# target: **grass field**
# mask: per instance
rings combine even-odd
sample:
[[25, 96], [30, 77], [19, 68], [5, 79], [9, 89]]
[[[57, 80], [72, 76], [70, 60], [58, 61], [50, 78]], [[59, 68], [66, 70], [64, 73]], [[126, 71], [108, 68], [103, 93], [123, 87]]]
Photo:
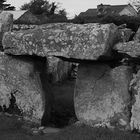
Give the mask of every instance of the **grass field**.
[[54, 134], [44, 134], [34, 135], [30, 133], [25, 132], [22, 128], [23, 123], [19, 121], [16, 120], [15, 117], [0, 116], [0, 140], [140, 140], [140, 135], [138, 134], [133, 134], [130, 132], [126, 132], [118, 130], [111, 130], [103, 128], [93, 128], [86, 126], [71, 126], [64, 128], [59, 132]]

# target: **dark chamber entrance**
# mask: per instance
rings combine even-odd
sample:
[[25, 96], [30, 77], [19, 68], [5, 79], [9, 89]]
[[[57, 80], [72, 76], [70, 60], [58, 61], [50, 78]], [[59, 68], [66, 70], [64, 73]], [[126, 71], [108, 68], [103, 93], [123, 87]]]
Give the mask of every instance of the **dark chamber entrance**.
[[[43, 71], [42, 74], [41, 78], [42, 82], [42, 85], [44, 85], [44, 90], [47, 92], [45, 93], [50, 92], [51, 97], [49, 97], [52, 100], [48, 100], [48, 95], [46, 97], [46, 107], [45, 112], [42, 118], [42, 125], [45, 126], [59, 127], [60, 128], [64, 127], [68, 125], [70, 125], [76, 122], [77, 120], [75, 113], [74, 106], [74, 90], [76, 79], [73, 75], [73, 70], [72, 70], [70, 75], [65, 79], [61, 80], [63, 81], [53, 83], [51, 80], [51, 76], [49, 75], [45, 76], [49, 78], [44, 78], [44, 76]], [[50, 80], [47, 80], [48, 82], [44, 82], [47, 81], [44, 79], [50, 79]], [[45, 89], [49, 86], [51, 88], [47, 89]], [[53, 97], [53, 101], [52, 99]], [[47, 87], [46, 86], [47, 84]]]
[[70, 125], [75, 122], [77, 121], [74, 108], [74, 90], [75, 80], [69, 80], [68, 78], [68, 80], [55, 84], [53, 90], [54, 88], [54, 96], [55, 100], [54, 111], [52, 114], [54, 120], [53, 120], [55, 125], [57, 126], [55, 127], [63, 127], [69, 125]]

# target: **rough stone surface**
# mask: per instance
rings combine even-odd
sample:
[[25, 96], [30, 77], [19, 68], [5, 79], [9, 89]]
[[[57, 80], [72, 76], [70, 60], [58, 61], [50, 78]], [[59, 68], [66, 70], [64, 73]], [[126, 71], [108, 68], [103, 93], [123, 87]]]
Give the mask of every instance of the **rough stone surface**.
[[140, 29], [139, 27], [133, 39], [139, 42], [140, 42]]
[[75, 111], [77, 116], [80, 121], [86, 124], [93, 126], [100, 126], [117, 127], [123, 129], [130, 129], [129, 123], [130, 119], [130, 114], [129, 110], [130, 102], [130, 96], [128, 91], [129, 87], [129, 83], [131, 79], [132, 74], [131, 73], [131, 68], [126, 66], [120, 66], [113, 69], [106, 65], [100, 64], [86, 64], [82, 63], [84, 64], [80, 64], [78, 71], [78, 76], [76, 84], [74, 101], [75, 105]]
[[1, 106], [6, 105], [7, 109], [8, 108], [10, 103], [11, 93], [12, 93], [16, 100], [16, 103], [18, 107], [21, 111], [24, 117], [24, 118], [28, 119], [32, 121], [39, 122], [41, 119], [43, 115], [45, 109], [44, 107], [45, 103], [44, 98], [45, 94], [49, 94], [48, 93], [44, 93], [41, 83], [40, 74], [40, 72], [35, 64], [38, 62], [34, 62], [32, 59], [20, 58], [22, 57], [17, 58], [5, 55], [6, 54], [0, 53], [0, 100], [0, 104]]
[[131, 122], [131, 129], [134, 130], [136, 129], [140, 131], [140, 71], [139, 69], [138, 73], [133, 76], [133, 80], [131, 82], [131, 86], [130, 84], [131, 88], [133, 97], [132, 108], [131, 113], [132, 111]]
[[60, 56], [68, 58], [83, 59], [92, 60], [96, 60], [101, 56], [109, 56], [111, 52], [111, 49], [116, 41], [116, 37], [118, 32], [118, 27], [113, 24], [98, 24], [96, 23], [80, 25], [81, 24], [59, 23], [55, 24], [49, 24], [42, 26], [39, 27], [32, 30], [25, 31], [13, 32], [6, 33], [3, 39], [3, 45], [6, 53], [12, 54], [15, 55], [32, 55], [34, 54], [40, 56], [49, 56], [51, 55], [56, 56]]
[[4, 33], [10, 31], [12, 29], [13, 25], [13, 15], [9, 13], [4, 12], [6, 13], [1, 13], [0, 16], [0, 48], [2, 51], [2, 40]]
[[32, 25], [18, 24], [13, 24], [13, 28], [12, 31], [17, 31], [24, 30], [33, 29], [39, 26], [37, 25]]
[[72, 67], [72, 63], [65, 61], [62, 60], [58, 58], [52, 56], [48, 56], [50, 57], [47, 57], [47, 68], [46, 70], [49, 76], [49, 81], [53, 83], [64, 80], [64, 79], [68, 78], [69, 73], [70, 74]]
[[[134, 32], [130, 29], [129, 28], [125, 28], [123, 29], [119, 29], [119, 35], [118, 33], [119, 37], [117, 38], [120, 38], [120, 42], [128, 42], [131, 36]], [[120, 37], [121, 35], [121, 39]]]
[[140, 56], [140, 43], [136, 41], [128, 41], [130, 42], [119, 43], [114, 46], [114, 49], [118, 51], [119, 53], [123, 53], [127, 54], [132, 57], [136, 57]]

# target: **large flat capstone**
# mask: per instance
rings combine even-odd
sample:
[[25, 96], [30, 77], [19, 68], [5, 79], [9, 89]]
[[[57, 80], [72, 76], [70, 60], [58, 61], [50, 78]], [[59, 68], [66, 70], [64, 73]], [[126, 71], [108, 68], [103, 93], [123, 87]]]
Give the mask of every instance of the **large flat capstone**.
[[127, 66], [121, 66], [111, 69], [108, 65], [104, 64], [86, 64], [82, 63], [84, 64], [80, 64], [78, 71], [78, 76], [76, 84], [74, 100], [75, 106], [75, 111], [77, 116], [80, 121], [86, 124], [93, 126], [106, 126], [110, 127], [111, 126], [123, 129], [130, 129], [130, 124], [129, 126], [130, 118], [130, 110], [129, 112], [130, 100], [131, 100], [129, 92], [129, 84], [132, 77], [131, 68]]
[[49, 24], [35, 28], [35, 29], [24, 31], [12, 32], [6, 33], [3, 39], [3, 45], [5, 52], [6, 53], [16, 55], [27, 55], [48, 56], [60, 56], [68, 58], [82, 59], [87, 60], [96, 60], [101, 56], [107, 56], [111, 55], [111, 49], [116, 42], [116, 38], [118, 35], [118, 29], [116, 25], [112, 24], [101, 24], [95, 23], [80, 25], [81, 24], [62, 23], [59, 23], [55, 24]]

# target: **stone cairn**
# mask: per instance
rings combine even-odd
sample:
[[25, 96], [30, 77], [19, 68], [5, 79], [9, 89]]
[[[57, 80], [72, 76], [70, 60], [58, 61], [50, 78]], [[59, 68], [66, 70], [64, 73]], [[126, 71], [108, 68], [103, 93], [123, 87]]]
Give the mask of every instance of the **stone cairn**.
[[[79, 121], [83, 123], [94, 127], [97, 126], [113, 127], [125, 130], [133, 130], [135, 129], [140, 130], [140, 54], [140, 29], [134, 34], [131, 30], [121, 26], [119, 27], [113, 24], [102, 24], [94, 23], [81, 25], [68, 23], [60, 23], [48, 24], [36, 27], [36, 28], [23, 31], [10, 31], [12, 24], [11, 20], [12, 16], [8, 14], [0, 22], [0, 37], [2, 40], [1, 50], [3, 50], [0, 54], [0, 106], [9, 108], [11, 96], [15, 96], [16, 104], [21, 111], [24, 118], [36, 122], [40, 123], [44, 113], [45, 112], [46, 123], [48, 123], [51, 117], [50, 113], [53, 105], [53, 98], [51, 86], [51, 82], [55, 82], [60, 80], [67, 75], [73, 63], [78, 63], [78, 73], [75, 87], [74, 100], [75, 112]], [[130, 41], [128, 40], [134, 35], [133, 39]], [[50, 80], [50, 75], [52, 76]]]

